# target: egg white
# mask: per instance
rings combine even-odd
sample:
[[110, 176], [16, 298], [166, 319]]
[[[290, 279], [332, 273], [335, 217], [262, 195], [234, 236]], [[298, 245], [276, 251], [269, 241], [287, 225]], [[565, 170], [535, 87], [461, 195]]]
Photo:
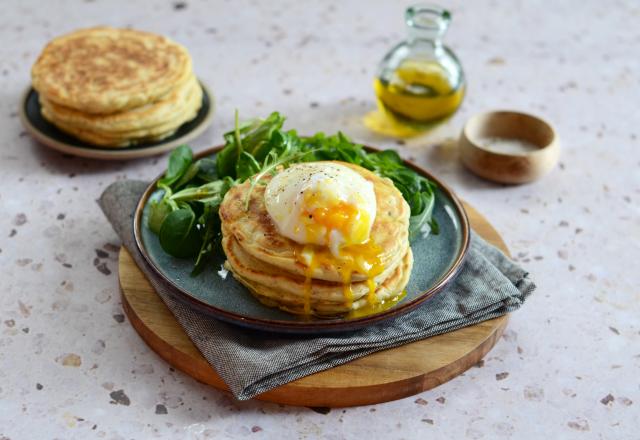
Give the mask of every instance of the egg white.
[[[310, 244], [328, 247], [334, 255], [338, 256], [342, 246], [363, 243], [368, 239], [376, 215], [376, 200], [373, 184], [355, 171], [343, 165], [329, 162], [310, 162], [295, 164], [279, 173], [268, 183], [265, 192], [265, 200], [266, 208], [280, 234], [302, 244]], [[348, 226], [342, 230], [333, 229], [325, 225], [316, 223], [311, 214], [318, 208], [333, 209], [338, 205], [349, 208], [350, 213], [357, 212], [353, 222], [360, 222], [357, 226], [359, 233], [355, 232], [356, 224], [352, 229]], [[361, 234], [364, 229], [367, 234]]]

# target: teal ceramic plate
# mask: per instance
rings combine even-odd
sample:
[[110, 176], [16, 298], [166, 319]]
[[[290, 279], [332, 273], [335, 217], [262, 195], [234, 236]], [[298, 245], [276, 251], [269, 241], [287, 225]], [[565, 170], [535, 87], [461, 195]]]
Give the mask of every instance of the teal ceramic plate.
[[[190, 259], [177, 259], [162, 251], [158, 238], [147, 226], [150, 205], [150, 201], [162, 197], [162, 192], [157, 190], [155, 181], [148, 187], [138, 204], [134, 219], [134, 228], [137, 244], [142, 254], [159, 275], [176, 288], [176, 296], [215, 318], [242, 326], [257, 329], [290, 333], [317, 333], [347, 331], [374, 324], [405, 313], [422, 304], [451, 282], [461, 267], [469, 245], [469, 223], [461, 203], [448, 188], [427, 172], [408, 162], [406, 164], [436, 183], [437, 187], [434, 215], [440, 226], [440, 234], [417, 238], [411, 245], [414, 257], [414, 265], [404, 298], [392, 307], [379, 313], [363, 317], [323, 319], [315, 318], [304, 319], [264, 305], [254, 298], [246, 288], [234, 279], [230, 272], [224, 278], [220, 271], [225, 260], [224, 254], [218, 256], [211, 267], [196, 277], [190, 276], [194, 261]], [[203, 151], [198, 157], [214, 155], [219, 148]]]
[[179, 145], [186, 143], [200, 135], [209, 125], [213, 116], [214, 104], [212, 95], [204, 84], [200, 81], [203, 91], [202, 106], [194, 119], [180, 126], [176, 132], [168, 138], [158, 141], [143, 143], [135, 146], [120, 148], [112, 148], [96, 146], [80, 140], [60, 130], [42, 116], [37, 92], [30, 86], [24, 93], [20, 109], [20, 118], [27, 131], [37, 140], [44, 145], [64, 153], [87, 158], [109, 160], [122, 160], [140, 158], [159, 154], [173, 149]]

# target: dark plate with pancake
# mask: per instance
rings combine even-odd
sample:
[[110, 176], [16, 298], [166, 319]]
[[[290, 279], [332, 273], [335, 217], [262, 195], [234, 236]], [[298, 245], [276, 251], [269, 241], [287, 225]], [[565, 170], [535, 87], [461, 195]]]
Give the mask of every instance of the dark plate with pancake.
[[30, 87], [25, 91], [22, 99], [19, 113], [22, 122], [27, 131], [38, 141], [44, 145], [66, 154], [94, 159], [113, 160], [121, 160], [141, 158], [156, 155], [169, 151], [182, 144], [187, 143], [196, 138], [206, 130], [212, 121], [214, 110], [214, 100], [207, 87], [200, 81], [203, 92], [202, 104], [195, 118], [179, 127], [173, 135], [159, 141], [141, 143], [134, 146], [119, 148], [107, 148], [90, 144], [82, 141], [62, 131], [42, 116], [40, 104], [37, 91]]
[[[139, 201], [134, 218], [134, 233], [139, 250], [155, 271], [168, 283], [174, 287], [177, 298], [218, 319], [249, 328], [289, 333], [309, 334], [348, 331], [375, 324], [408, 312], [423, 304], [443, 289], [453, 280], [461, 268], [468, 249], [470, 229], [467, 216], [461, 203], [451, 190], [424, 170], [409, 162], [404, 163], [436, 184], [436, 202], [433, 214], [440, 227], [440, 234], [418, 237], [410, 244], [415, 260], [405, 296], [390, 308], [365, 316], [329, 318], [299, 317], [262, 304], [241, 284], [230, 274], [221, 269], [226, 258], [222, 252], [215, 257], [215, 261], [195, 278], [190, 275], [194, 260], [174, 258], [163, 251], [158, 238], [148, 227], [147, 223], [151, 201], [161, 196], [162, 192], [156, 189], [157, 178], [151, 183]], [[220, 148], [213, 148], [198, 154], [198, 158], [214, 156]]]

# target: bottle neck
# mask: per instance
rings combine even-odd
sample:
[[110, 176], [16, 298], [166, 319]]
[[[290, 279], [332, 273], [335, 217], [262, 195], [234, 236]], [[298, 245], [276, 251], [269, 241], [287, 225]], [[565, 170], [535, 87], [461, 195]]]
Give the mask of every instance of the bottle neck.
[[450, 13], [441, 7], [429, 5], [414, 5], [406, 9], [405, 18], [407, 28], [409, 43], [426, 42], [430, 42], [436, 50], [442, 48], [442, 39], [450, 21]]

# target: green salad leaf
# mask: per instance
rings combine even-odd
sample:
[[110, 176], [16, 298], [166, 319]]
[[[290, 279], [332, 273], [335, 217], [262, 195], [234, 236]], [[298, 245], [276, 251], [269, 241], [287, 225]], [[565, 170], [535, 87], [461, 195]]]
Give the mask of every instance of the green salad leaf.
[[432, 215], [435, 204], [435, 185], [412, 169], [406, 166], [395, 150], [367, 152], [362, 145], [354, 143], [342, 132], [329, 136], [319, 132], [310, 137], [300, 137], [295, 130], [282, 130], [285, 117], [274, 111], [265, 119], [253, 119], [241, 124], [236, 111], [234, 129], [224, 134], [225, 146], [213, 157], [205, 157], [194, 162], [192, 150], [184, 144], [171, 153], [166, 173], [157, 183], [157, 187], [164, 191], [161, 199], [152, 201], [148, 221], [149, 228], [159, 236], [163, 250], [173, 256], [180, 258], [196, 258], [192, 276], [200, 273], [212, 256], [221, 251], [220, 244], [221, 239], [219, 207], [230, 188], [249, 179], [250, 189], [244, 205], [247, 210], [251, 193], [266, 175], [275, 174], [277, 170], [298, 162], [333, 160], [356, 164], [392, 181], [409, 205], [411, 210], [409, 234], [411, 240], [429, 232], [437, 234], [439, 229]]
[[173, 150], [171, 154], [170, 153], [168, 168], [163, 178], [157, 183], [160, 185], [171, 186], [185, 175], [191, 164], [193, 159], [193, 154], [191, 148], [186, 145], [182, 145]]
[[204, 158], [197, 161], [198, 165], [198, 169], [197, 178], [198, 178], [206, 182], [210, 182], [218, 180], [217, 165], [216, 160], [209, 158]]
[[194, 211], [189, 207], [183, 207], [174, 211], [167, 215], [162, 223], [159, 234], [160, 243], [163, 249], [171, 255], [180, 258], [185, 258], [195, 256], [198, 252], [201, 246], [201, 238], [196, 228], [196, 217]]
[[163, 222], [167, 215], [171, 213], [173, 209], [168, 202], [163, 199], [159, 201], [151, 201], [151, 207], [150, 214], [148, 220], [148, 225], [151, 231], [155, 233], [155, 234], [159, 234]]
[[235, 129], [224, 134], [225, 146], [217, 155], [217, 174], [222, 177], [228, 176], [234, 178], [238, 177], [238, 171], [246, 171], [243, 167], [248, 159], [246, 155], [241, 163], [241, 156], [244, 151], [252, 158], [250, 159], [259, 160], [254, 154], [262, 149], [262, 146], [270, 141], [272, 135], [275, 131], [280, 130], [284, 122], [285, 118], [275, 111], [265, 119], [254, 119], [239, 125], [236, 111], [236, 124]]

